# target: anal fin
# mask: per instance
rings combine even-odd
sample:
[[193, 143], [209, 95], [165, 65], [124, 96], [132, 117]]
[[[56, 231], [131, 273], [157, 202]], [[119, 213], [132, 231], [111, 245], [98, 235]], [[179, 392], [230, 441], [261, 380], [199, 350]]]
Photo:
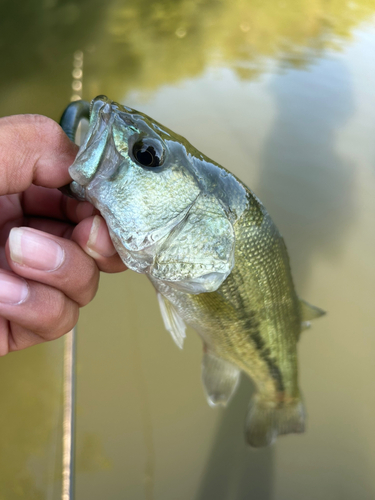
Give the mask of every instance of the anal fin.
[[226, 405], [236, 388], [240, 377], [240, 370], [231, 363], [217, 356], [209, 351], [203, 353], [202, 366], [202, 380], [208, 402], [210, 406], [221, 405]]
[[177, 312], [175, 308], [161, 293], [157, 293], [158, 300], [162, 317], [164, 322], [165, 327], [170, 333], [173, 339], [177, 346], [181, 349], [183, 348], [184, 339], [186, 336], [185, 331], [186, 327], [184, 322]]

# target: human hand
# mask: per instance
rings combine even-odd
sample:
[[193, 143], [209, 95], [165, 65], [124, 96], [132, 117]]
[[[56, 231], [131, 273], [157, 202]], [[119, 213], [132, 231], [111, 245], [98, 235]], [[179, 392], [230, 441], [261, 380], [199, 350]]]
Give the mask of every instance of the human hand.
[[126, 269], [114, 248], [104, 221], [90, 203], [77, 201], [66, 197], [57, 188], [70, 182], [68, 167], [73, 161], [78, 149], [67, 137], [58, 124], [51, 119], [38, 115], [19, 115], [0, 118], [0, 355], [57, 338], [71, 330], [77, 321], [80, 308], [92, 300], [97, 290], [100, 270], [107, 272], [119, 272]]

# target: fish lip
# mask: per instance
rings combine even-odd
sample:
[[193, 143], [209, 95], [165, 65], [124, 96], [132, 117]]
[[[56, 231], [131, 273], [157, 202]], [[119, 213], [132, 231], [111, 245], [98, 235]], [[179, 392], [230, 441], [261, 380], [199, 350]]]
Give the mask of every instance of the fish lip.
[[[109, 125], [109, 122], [112, 116], [112, 102], [105, 96], [99, 96], [92, 100], [90, 107], [90, 122], [89, 127], [86, 138], [80, 147], [77, 157], [78, 159], [81, 152], [85, 151], [85, 149], [90, 147], [97, 134], [101, 132], [104, 127]], [[101, 103], [101, 106], [97, 106], [98, 103]]]
[[[112, 127], [114, 112], [112, 108], [112, 102], [105, 96], [98, 96], [91, 102], [90, 109], [90, 121], [88, 131], [86, 136], [80, 147], [75, 160], [69, 168], [69, 172], [71, 177], [76, 184], [83, 187], [87, 186], [95, 176], [99, 168], [101, 159], [106, 149], [109, 135], [109, 131]], [[92, 158], [96, 158], [89, 167], [85, 168], [85, 165], [89, 165]]]
[[97, 105], [98, 103], [102, 103], [100, 107], [99, 105], [99, 109], [101, 109], [105, 106], [107, 105], [112, 106], [113, 102], [113, 101], [109, 99], [106, 95], [100, 95], [92, 99], [92, 100], [90, 104], [90, 118], [92, 114], [92, 113], [96, 111]]

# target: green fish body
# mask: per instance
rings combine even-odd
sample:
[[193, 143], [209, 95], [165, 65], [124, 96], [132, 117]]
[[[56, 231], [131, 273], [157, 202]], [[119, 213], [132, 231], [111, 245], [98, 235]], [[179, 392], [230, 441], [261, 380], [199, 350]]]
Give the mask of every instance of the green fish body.
[[76, 198], [89, 200], [100, 210], [106, 221], [116, 249], [129, 268], [147, 275], [156, 289], [164, 322], [178, 346], [182, 348], [186, 324], [194, 328], [203, 340], [202, 378], [208, 401], [211, 405], [226, 404], [237, 386], [242, 370], [254, 381], [256, 391], [247, 414], [245, 430], [248, 443], [256, 447], [269, 445], [280, 434], [303, 432], [305, 417], [298, 385], [297, 353], [296, 346], [301, 331], [308, 321], [323, 314], [321, 310], [299, 300], [293, 285], [287, 251], [282, 237], [258, 198], [232, 174], [199, 152], [184, 139], [140, 112], [115, 103], [100, 95], [91, 104], [89, 133], [69, 171], [73, 180], [70, 189]]

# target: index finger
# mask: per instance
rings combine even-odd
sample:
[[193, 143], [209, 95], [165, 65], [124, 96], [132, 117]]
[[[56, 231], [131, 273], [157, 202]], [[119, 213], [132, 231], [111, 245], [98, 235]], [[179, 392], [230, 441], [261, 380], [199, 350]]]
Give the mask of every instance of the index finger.
[[32, 184], [53, 188], [63, 186], [71, 181], [68, 171], [68, 168], [73, 162], [79, 147], [70, 141], [59, 125], [53, 120], [41, 115], [17, 115], [0, 118], [0, 195], [12, 194], [24, 191]]
[[[54, 219], [71, 221], [77, 223], [87, 217], [91, 216], [96, 210], [92, 204], [87, 201], [79, 201], [68, 197], [56, 189], [44, 188], [44, 187], [32, 185], [23, 193], [22, 202], [23, 213], [27, 216], [33, 216], [46, 217]], [[1, 213], [0, 220], [1, 222]]]

